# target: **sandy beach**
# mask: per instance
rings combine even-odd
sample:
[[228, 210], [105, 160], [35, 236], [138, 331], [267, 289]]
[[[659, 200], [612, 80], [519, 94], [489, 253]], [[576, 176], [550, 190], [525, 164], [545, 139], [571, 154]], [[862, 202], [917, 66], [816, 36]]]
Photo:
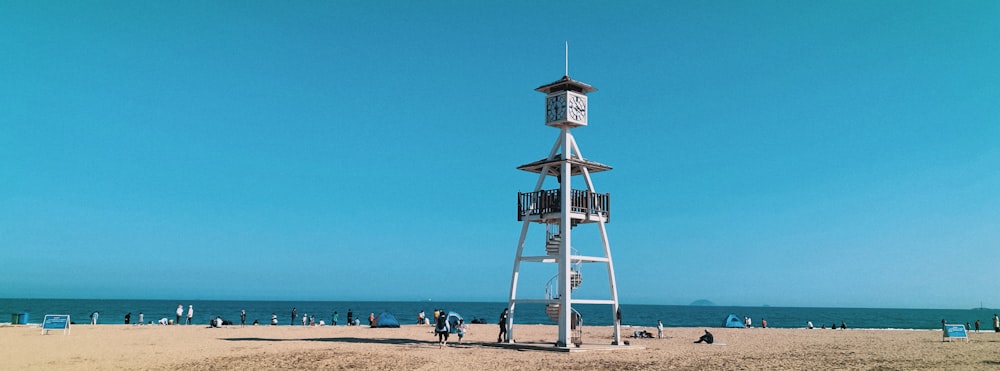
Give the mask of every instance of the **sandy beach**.
[[[593, 350], [571, 353], [496, 347], [497, 325], [472, 325], [461, 345], [454, 334], [446, 347], [440, 349], [429, 326], [406, 325], [401, 328], [375, 329], [364, 327], [302, 327], [278, 326], [211, 328], [196, 326], [74, 325], [68, 335], [55, 331], [43, 336], [36, 326], [10, 326], [0, 328], [0, 356], [4, 369], [221, 369], [379, 369], [402, 370], [473, 369], [487, 370], [608, 369], [622, 370], [645, 369], [995, 369], [1000, 366], [1000, 334], [991, 332], [971, 333], [968, 341], [942, 342], [941, 331], [904, 330], [709, 329], [716, 337], [716, 345], [694, 344], [704, 328], [667, 328], [665, 339], [629, 339], [632, 349], [614, 350]], [[550, 325], [521, 325], [516, 327], [518, 343], [546, 343], [555, 337], [555, 327]], [[611, 339], [611, 327], [587, 327], [584, 332], [585, 345], [607, 345]]]

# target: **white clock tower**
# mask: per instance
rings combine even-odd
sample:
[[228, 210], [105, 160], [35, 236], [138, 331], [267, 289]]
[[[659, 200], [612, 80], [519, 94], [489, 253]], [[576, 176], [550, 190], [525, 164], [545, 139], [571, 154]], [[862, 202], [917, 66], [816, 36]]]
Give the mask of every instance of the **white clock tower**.
[[[513, 329], [517, 303], [545, 303], [547, 314], [560, 325], [556, 347], [581, 346], [583, 319], [573, 305], [609, 305], [608, 314], [614, 324], [614, 345], [621, 344], [619, 305], [610, 248], [605, 226], [610, 220], [610, 193], [597, 193], [591, 178], [592, 173], [611, 170], [610, 166], [587, 160], [583, 156], [572, 134], [571, 129], [588, 125], [588, 103], [587, 94], [597, 90], [593, 87], [565, 76], [559, 80], [535, 89], [546, 94], [545, 122], [547, 126], [558, 128], [561, 132], [546, 158], [517, 167], [517, 169], [540, 174], [533, 191], [518, 194], [518, 221], [523, 222], [515, 257], [511, 283], [508, 320], [506, 324], [508, 337], [500, 340], [509, 342], [514, 340]], [[545, 297], [517, 297], [521, 263], [547, 263], [556, 265], [556, 274], [545, 286]], [[607, 298], [575, 298], [572, 292], [582, 284], [583, 267], [595, 264], [605, 266], [609, 292]], [[583, 242], [576, 244], [572, 237], [574, 227], [590, 224], [599, 227], [601, 254], [589, 256], [575, 247], [588, 245]], [[544, 227], [544, 240], [527, 241], [529, 229], [533, 224]], [[550, 175], [558, 185], [557, 189], [542, 189]], [[579, 190], [572, 187], [574, 177], [582, 177], [583, 183]]]

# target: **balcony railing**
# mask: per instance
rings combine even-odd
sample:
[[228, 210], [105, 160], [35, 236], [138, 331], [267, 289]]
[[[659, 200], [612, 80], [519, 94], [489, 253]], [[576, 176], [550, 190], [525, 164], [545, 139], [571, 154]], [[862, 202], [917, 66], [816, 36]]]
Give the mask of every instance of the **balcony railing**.
[[[561, 212], [561, 200], [559, 188], [550, 190], [541, 190], [536, 192], [518, 193], [518, 221], [522, 221], [526, 216], [542, 216], [549, 214]], [[604, 217], [606, 222], [610, 222], [610, 193], [595, 193], [584, 190], [572, 190], [570, 197], [570, 213], [583, 214], [585, 218], [595, 217]]]

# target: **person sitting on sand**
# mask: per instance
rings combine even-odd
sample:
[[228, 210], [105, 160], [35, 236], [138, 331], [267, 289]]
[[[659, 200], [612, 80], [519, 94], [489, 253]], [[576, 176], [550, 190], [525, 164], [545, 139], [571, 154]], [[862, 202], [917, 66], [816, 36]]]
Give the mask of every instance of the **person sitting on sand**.
[[633, 338], [653, 338], [652, 333], [644, 330], [635, 330], [633, 334]]
[[708, 344], [713, 344], [714, 342], [714, 338], [712, 334], [707, 330], [705, 330], [705, 334], [700, 337], [699, 340], [698, 340], [693, 343], [700, 343], [704, 342]]

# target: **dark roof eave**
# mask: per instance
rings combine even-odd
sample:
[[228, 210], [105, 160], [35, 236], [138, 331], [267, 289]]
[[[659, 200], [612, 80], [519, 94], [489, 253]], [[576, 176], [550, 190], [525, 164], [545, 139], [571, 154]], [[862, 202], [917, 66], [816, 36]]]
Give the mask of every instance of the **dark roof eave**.
[[[568, 90], [577, 91], [583, 94], [586, 94], [598, 90], [589, 84], [588, 84], [573, 80], [567, 76], [563, 76], [563, 78], [554, 82], [543, 85], [535, 89], [535, 90], [543, 93], [550, 94], [554, 91], [561, 91]], [[564, 85], [565, 85], [575, 88], [573, 89], [564, 89], [555, 89]]]
[[[517, 167], [518, 170], [527, 171], [537, 173], [541, 173], [543, 167], [550, 165], [549, 173], [558, 174], [560, 170], [558, 166], [563, 160], [561, 159], [543, 159], [531, 163], [522, 165]], [[583, 172], [578, 169], [585, 166], [590, 173], [612, 170], [611, 166], [587, 160], [571, 159], [567, 160], [573, 166], [573, 176]]]

